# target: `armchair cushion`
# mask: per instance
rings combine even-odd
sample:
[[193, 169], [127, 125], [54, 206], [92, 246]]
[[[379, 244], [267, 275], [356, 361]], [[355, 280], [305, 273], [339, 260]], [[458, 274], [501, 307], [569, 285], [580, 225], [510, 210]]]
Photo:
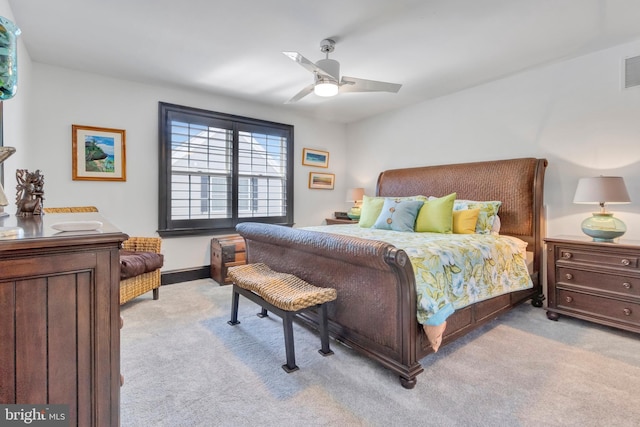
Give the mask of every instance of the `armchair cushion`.
[[120, 261], [121, 265], [120, 278], [122, 280], [137, 276], [161, 268], [163, 265], [163, 255], [153, 252], [144, 252], [121, 250], [120, 253]]

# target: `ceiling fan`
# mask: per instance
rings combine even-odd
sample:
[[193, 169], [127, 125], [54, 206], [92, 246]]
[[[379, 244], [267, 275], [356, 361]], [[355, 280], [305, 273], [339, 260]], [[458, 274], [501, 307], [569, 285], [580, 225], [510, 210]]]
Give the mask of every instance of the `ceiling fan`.
[[388, 92], [397, 93], [402, 85], [393, 83], [369, 80], [345, 76], [340, 77], [340, 66], [339, 62], [328, 57], [335, 47], [335, 41], [331, 39], [323, 39], [320, 44], [321, 52], [325, 53], [326, 57], [314, 63], [309, 60], [297, 52], [292, 52], [286, 51], [282, 53], [287, 56], [314, 74], [314, 82], [304, 88], [286, 103], [293, 103], [313, 92], [318, 96], [327, 97], [334, 96], [339, 93], [352, 92]]

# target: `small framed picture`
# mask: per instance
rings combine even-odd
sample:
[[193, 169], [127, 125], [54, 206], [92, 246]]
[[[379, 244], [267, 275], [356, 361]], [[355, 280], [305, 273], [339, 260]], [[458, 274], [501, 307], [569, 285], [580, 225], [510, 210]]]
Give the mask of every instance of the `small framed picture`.
[[125, 130], [95, 127], [72, 125], [72, 180], [126, 181]]
[[304, 165], [318, 167], [327, 168], [329, 163], [329, 152], [304, 148], [303, 149], [303, 155], [302, 164]]
[[333, 190], [334, 188], [335, 174], [326, 173], [310, 172], [309, 175], [309, 189], [320, 189]]

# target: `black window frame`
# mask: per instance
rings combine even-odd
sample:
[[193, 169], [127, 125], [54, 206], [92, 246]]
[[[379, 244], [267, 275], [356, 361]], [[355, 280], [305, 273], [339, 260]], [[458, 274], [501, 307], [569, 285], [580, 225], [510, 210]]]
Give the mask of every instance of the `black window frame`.
[[[167, 103], [159, 101], [159, 207], [158, 232], [160, 236], [167, 237], [189, 235], [213, 235], [234, 232], [237, 224], [243, 222], [259, 222], [293, 226], [294, 168], [294, 126], [290, 125], [224, 113]], [[190, 219], [175, 220], [171, 219], [172, 188], [171, 184], [172, 178], [171, 162], [172, 156], [171, 125], [172, 117], [187, 117], [191, 116], [194, 120], [231, 122], [233, 127], [232, 162], [232, 176], [231, 217], [223, 220], [219, 219]], [[238, 133], [247, 129], [262, 129], [285, 135], [287, 139], [286, 148], [286, 155], [285, 214], [281, 216], [251, 217], [240, 217], [238, 213], [239, 162], [238, 145]]]

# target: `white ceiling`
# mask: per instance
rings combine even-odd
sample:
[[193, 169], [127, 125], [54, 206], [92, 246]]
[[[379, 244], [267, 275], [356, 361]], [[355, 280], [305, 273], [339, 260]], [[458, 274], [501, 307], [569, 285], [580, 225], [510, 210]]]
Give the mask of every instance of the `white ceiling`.
[[[9, 0], [17, 24], [22, 30], [21, 37], [34, 61], [136, 81], [179, 86], [279, 106], [314, 117], [346, 123], [450, 93], [547, 63], [584, 54], [640, 38], [640, 0], [217, 0]], [[349, 76], [404, 84], [399, 93], [346, 93], [327, 100], [312, 94], [295, 104], [283, 104], [314, 79], [312, 74], [283, 55], [281, 51], [297, 51], [314, 62], [324, 57], [319, 48], [320, 40], [330, 37], [337, 41], [336, 50], [330, 57], [341, 62], [341, 72]]]

